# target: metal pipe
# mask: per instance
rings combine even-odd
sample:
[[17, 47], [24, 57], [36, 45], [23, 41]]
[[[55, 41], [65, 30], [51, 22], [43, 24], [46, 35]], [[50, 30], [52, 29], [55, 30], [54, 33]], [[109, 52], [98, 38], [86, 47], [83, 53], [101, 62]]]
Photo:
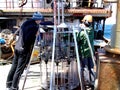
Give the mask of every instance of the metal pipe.
[[85, 36], [86, 36], [88, 45], [90, 49], [90, 52], [94, 66], [96, 69], [96, 65], [93, 52], [90, 42], [88, 35], [85, 28], [82, 30], [84, 30]]
[[59, 82], [58, 84], [59, 81], [58, 78], [59, 80], [58, 68], [59, 62], [56, 62], [57, 72], [57, 76], [56, 81], [57, 85], [56, 89], [59, 90], [58, 86]]
[[55, 50], [55, 44], [56, 40], [55, 42], [56, 38], [56, 30], [57, 32], [56, 28], [57, 30], [56, 21], [56, 0], [54, 0], [54, 26], [53, 39], [53, 43], [52, 56], [52, 61], [51, 68], [51, 72], [50, 85], [50, 90], [55, 90], [53, 89], [53, 85], [54, 71], [54, 64]]
[[39, 51], [40, 49], [39, 53], [39, 57], [40, 63], [39, 62], [40, 68], [40, 86], [42, 83], [42, 66], [41, 55], [42, 51], [41, 53], [42, 49], [42, 46], [41, 48], [42, 41], [41, 43], [42, 39], [40, 35], [41, 33], [39, 29], [39, 45], [38, 43], [39, 47]]
[[8, 4], [7, 0], [6, 1], [6, 10], [7, 8], [7, 2]]
[[14, 0], [12, 0], [12, 6], [14, 10]]
[[98, 90], [98, 81], [100, 73], [100, 61], [98, 53], [96, 57], [97, 59], [97, 68], [96, 73], [97, 73], [95, 82], [94, 86], [94, 90]]
[[31, 0], [31, 5], [33, 9], [33, 0]]
[[60, 23], [60, 1], [58, 0], [57, 8], [58, 10], [58, 26]]
[[105, 24], [105, 20], [106, 20], [104, 17], [103, 24], [102, 30], [103, 28], [102, 37], [104, 34]]
[[62, 1], [62, 23], [64, 23], [64, 5], [63, 0]]
[[81, 75], [81, 64], [79, 56], [78, 48], [77, 44], [78, 46], [76, 38], [76, 34], [75, 31], [76, 31], [74, 26], [72, 27], [73, 29], [73, 35], [75, 46], [75, 48], [77, 60], [78, 72], [80, 84], [81, 90], [84, 90], [81, 77], [82, 73]]
[[25, 85], [27, 77], [27, 75], [29, 71], [30, 65], [33, 58], [34, 49], [34, 45], [35, 46], [37, 41], [37, 37], [36, 36], [36, 40], [35, 40], [33, 48], [30, 59], [28, 64], [27, 67], [24, 80], [22, 88], [22, 90], [24, 90]]
[[42, 83], [42, 62], [40, 60], [40, 86]]

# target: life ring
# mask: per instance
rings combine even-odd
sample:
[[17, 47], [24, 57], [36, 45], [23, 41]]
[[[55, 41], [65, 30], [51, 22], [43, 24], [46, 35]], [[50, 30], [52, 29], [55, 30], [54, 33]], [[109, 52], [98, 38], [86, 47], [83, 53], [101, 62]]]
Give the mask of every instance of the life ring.
[[120, 49], [116, 48], [112, 48], [110, 45], [106, 45], [104, 48], [107, 52], [115, 54], [119, 54], [120, 56]]

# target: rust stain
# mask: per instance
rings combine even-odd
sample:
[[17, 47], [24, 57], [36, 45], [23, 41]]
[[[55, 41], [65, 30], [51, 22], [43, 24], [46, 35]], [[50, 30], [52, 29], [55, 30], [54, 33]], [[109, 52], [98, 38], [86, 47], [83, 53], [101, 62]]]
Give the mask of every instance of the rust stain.
[[120, 72], [120, 65], [119, 64], [115, 64], [111, 63], [113, 64], [107, 63], [101, 63], [101, 67], [99, 81], [99, 86], [98, 90], [117, 90], [115, 89], [119, 88], [120, 80], [120, 75], [119, 77], [120, 73], [119, 70]]

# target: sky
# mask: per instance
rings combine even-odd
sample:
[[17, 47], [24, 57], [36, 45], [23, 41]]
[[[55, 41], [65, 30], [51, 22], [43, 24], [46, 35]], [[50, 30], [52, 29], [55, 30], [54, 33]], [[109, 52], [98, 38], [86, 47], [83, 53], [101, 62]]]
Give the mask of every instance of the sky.
[[116, 24], [116, 16], [117, 6], [114, 2], [112, 5], [112, 12], [113, 12], [111, 17], [107, 18], [105, 22], [107, 24]]

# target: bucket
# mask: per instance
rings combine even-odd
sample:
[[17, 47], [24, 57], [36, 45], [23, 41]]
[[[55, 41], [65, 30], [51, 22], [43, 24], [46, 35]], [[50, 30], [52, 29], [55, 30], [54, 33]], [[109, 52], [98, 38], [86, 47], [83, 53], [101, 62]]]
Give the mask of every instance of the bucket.
[[39, 51], [40, 51], [38, 46], [35, 46], [34, 49], [32, 56], [32, 61], [34, 61], [38, 60]]

